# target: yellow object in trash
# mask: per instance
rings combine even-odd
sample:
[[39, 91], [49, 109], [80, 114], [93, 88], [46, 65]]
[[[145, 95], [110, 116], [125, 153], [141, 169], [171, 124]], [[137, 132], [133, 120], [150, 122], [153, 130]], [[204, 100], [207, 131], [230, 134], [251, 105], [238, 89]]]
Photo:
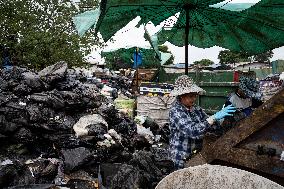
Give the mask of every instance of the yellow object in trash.
[[120, 111], [128, 114], [129, 117], [133, 118], [133, 114], [135, 106], [135, 100], [133, 99], [119, 99], [119, 98], [114, 100], [115, 107]]

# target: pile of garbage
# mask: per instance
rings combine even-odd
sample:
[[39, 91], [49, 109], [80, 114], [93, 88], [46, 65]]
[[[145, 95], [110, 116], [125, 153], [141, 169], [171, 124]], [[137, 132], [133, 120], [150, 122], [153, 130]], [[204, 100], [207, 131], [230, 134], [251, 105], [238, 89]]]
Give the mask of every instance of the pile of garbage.
[[[113, 105], [113, 99], [120, 93], [131, 95], [128, 89], [129, 82], [124, 78], [110, 75], [106, 83], [94, 77], [87, 77], [71, 69], [62, 61], [37, 73], [24, 68], [14, 67], [10, 70], [1, 70], [0, 77], [0, 188], [31, 188], [35, 189], [62, 188], [154, 188], [159, 181], [173, 170], [173, 166], [167, 155], [167, 151], [160, 145], [168, 143], [168, 127], [161, 128], [152, 121], [146, 121], [138, 125], [126, 115], [119, 112]], [[113, 89], [109, 98], [104, 95], [102, 89], [107, 85]]]
[[273, 75], [269, 75], [265, 78], [261, 80], [260, 81], [260, 91], [262, 94], [262, 101], [266, 101], [273, 97], [274, 95], [282, 89], [284, 84], [283, 79], [283, 74], [281, 77], [281, 74], [271, 74]]

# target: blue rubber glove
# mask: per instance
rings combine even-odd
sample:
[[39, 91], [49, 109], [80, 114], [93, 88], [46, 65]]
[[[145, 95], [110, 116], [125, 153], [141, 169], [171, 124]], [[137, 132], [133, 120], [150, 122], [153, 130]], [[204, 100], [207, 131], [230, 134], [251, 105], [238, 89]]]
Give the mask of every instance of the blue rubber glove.
[[236, 108], [232, 105], [230, 105], [226, 107], [219, 111], [213, 115], [216, 120], [218, 120], [222, 119], [227, 116], [233, 116], [233, 114], [236, 110]]

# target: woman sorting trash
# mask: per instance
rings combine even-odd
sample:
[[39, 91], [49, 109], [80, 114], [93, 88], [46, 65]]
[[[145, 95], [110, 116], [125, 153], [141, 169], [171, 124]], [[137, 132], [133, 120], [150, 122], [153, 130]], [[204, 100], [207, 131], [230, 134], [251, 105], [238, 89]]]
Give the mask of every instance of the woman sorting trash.
[[229, 105], [233, 105], [237, 110], [234, 114], [233, 116], [225, 118], [222, 124], [222, 125], [224, 132], [225, 132], [234, 127], [238, 124], [240, 123], [240, 121], [251, 115], [254, 110], [263, 104], [262, 100], [261, 102], [262, 95], [260, 92], [259, 82], [255, 79], [250, 77], [241, 76], [239, 80], [239, 84], [238, 88], [234, 92], [230, 94], [227, 100], [224, 105], [224, 107], [228, 106]]
[[185, 161], [191, 158], [191, 156], [194, 150], [200, 150], [202, 146], [202, 139], [207, 130], [213, 127], [217, 121], [222, 119], [227, 116], [231, 116], [237, 109], [231, 105], [224, 108], [218, 112], [211, 116], [208, 116], [201, 107], [195, 105], [195, 101], [198, 95], [206, 92], [203, 89], [197, 86], [190, 77], [184, 75], [177, 78], [175, 82], [174, 90], [171, 92], [171, 96], [175, 96], [176, 100], [174, 104], [171, 108], [169, 113], [170, 123], [170, 142], [169, 149], [171, 158], [174, 163], [176, 169], [184, 168]]

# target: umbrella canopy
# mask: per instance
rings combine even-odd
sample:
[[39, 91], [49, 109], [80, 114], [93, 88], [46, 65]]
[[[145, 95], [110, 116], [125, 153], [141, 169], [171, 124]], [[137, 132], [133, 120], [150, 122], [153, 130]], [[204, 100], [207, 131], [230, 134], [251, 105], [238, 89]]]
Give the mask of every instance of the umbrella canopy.
[[[189, 12], [189, 36], [188, 43], [197, 47], [203, 48], [206, 47], [211, 47], [215, 45], [235, 51], [240, 52], [246, 52], [250, 54], [258, 54], [277, 47], [284, 45], [284, 2], [279, 0], [263, 0], [255, 5], [245, 10], [238, 12], [211, 7], [199, 11], [195, 9], [195, 13]], [[164, 41], [168, 41], [177, 46], [184, 46], [185, 30], [180, 29], [179, 25], [183, 26], [186, 25], [185, 13], [180, 16], [174, 28], [160, 32], [159, 40]]]
[[[134, 47], [126, 49], [119, 49], [115, 51], [109, 52], [102, 52], [102, 56], [106, 59], [106, 62], [114, 62], [116, 58], [118, 61], [117, 60], [118, 63], [121, 62], [121, 65], [116, 65], [114, 69], [124, 68], [128, 68], [133, 66], [135, 57], [133, 57], [133, 53], [136, 52], [136, 48]], [[160, 52], [161, 54], [161, 61], [155, 58], [154, 59], [155, 53], [153, 49], [150, 49], [140, 48], [140, 50], [142, 54], [142, 66], [146, 68], [151, 68], [155, 67], [157, 68], [162, 64], [166, 62], [172, 55], [171, 53], [166, 53]], [[169, 54], [170, 56], [168, 57], [167, 55]]]
[[[97, 23], [95, 31], [100, 32], [106, 41], [130, 21], [137, 16], [141, 16], [141, 22], [146, 23], [150, 21], [157, 25], [171, 16], [177, 17], [165, 23], [164, 28], [158, 35], [160, 42], [168, 41], [177, 46], [185, 46], [185, 74], [188, 74], [188, 44], [202, 48], [206, 48], [214, 46], [218, 46], [232, 50], [232, 51], [245, 52], [252, 54], [258, 54], [274, 48], [279, 47], [284, 45], [284, 4], [282, 0], [263, 0], [245, 10], [237, 11], [226, 10], [221, 7], [214, 6], [214, 4], [220, 3], [224, 0], [102, 0], [100, 4], [101, 13]], [[169, 23], [170, 29], [168, 27]]]
[[73, 16], [73, 21], [75, 25], [76, 29], [78, 32], [79, 36], [83, 36], [87, 30], [88, 30], [92, 27], [95, 27], [100, 15], [100, 10], [98, 7], [97, 9], [88, 11], [85, 12], [75, 16], [74, 18]]

